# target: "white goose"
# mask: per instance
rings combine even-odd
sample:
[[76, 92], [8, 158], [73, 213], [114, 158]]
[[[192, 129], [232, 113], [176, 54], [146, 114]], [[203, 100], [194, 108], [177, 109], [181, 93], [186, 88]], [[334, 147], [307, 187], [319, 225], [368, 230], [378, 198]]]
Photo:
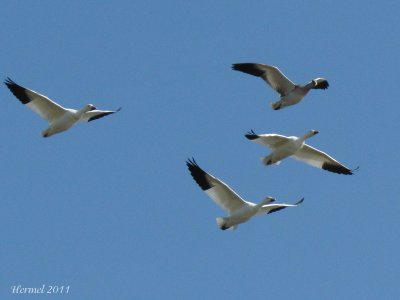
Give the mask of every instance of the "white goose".
[[262, 162], [266, 165], [277, 164], [282, 160], [288, 157], [292, 157], [296, 159], [318, 168], [321, 168], [328, 171], [341, 174], [352, 175], [354, 172], [327, 154], [304, 143], [306, 139], [319, 133], [315, 130], [311, 130], [301, 137], [289, 136], [291, 137], [275, 134], [264, 134], [258, 135], [252, 130], [245, 135], [250, 140], [261, 145], [266, 146], [272, 150], [271, 154], [262, 158]]
[[186, 163], [189, 170], [193, 178], [206, 194], [218, 205], [223, 209], [228, 212], [228, 217], [221, 217], [216, 219], [217, 223], [222, 230], [225, 230], [229, 228], [236, 229], [238, 225], [247, 221], [256, 215], [268, 214], [289, 207], [293, 207], [298, 205], [303, 202], [304, 198], [303, 198], [294, 204], [269, 204], [276, 200], [272, 197], [267, 197], [259, 203], [257, 204], [244, 200], [222, 181], [215, 177], [207, 173], [198, 166], [194, 159], [189, 159]]
[[67, 130], [80, 121], [84, 121], [89, 122], [114, 113], [120, 110], [121, 108], [115, 111], [107, 111], [97, 110], [96, 107], [91, 104], [87, 104], [80, 110], [65, 108], [45, 96], [17, 84], [8, 77], [4, 82], [17, 99], [41, 117], [49, 122], [49, 127], [41, 133], [43, 137], [49, 137], [53, 135]]
[[328, 81], [323, 78], [318, 78], [314, 79], [305, 85], [299, 85], [295, 84], [284, 75], [277, 67], [263, 64], [251, 63], [239, 63], [237, 64], [233, 64], [232, 69], [256, 76], [261, 78], [277, 92], [280, 94], [280, 100], [271, 104], [271, 105], [274, 110], [278, 110], [282, 108], [296, 104], [301, 101], [310, 89], [327, 89], [329, 85]]

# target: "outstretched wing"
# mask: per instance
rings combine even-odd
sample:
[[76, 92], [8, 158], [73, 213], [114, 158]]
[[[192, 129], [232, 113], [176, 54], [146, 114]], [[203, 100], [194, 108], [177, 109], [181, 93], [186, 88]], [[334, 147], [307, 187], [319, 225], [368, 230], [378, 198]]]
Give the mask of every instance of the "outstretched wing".
[[85, 121], [89, 122], [115, 113], [120, 111], [121, 109], [121, 107], [114, 111], [112, 111], [94, 110], [89, 111], [87, 112], [82, 116], [81, 121]]
[[343, 165], [332, 157], [325, 153], [308, 145], [304, 144], [302, 148], [293, 155], [292, 157], [296, 159], [304, 162], [315, 167], [323, 169], [332, 172], [340, 174], [351, 175], [353, 174], [353, 171]]
[[295, 84], [282, 73], [277, 67], [263, 64], [251, 63], [239, 63], [237, 64], [233, 64], [232, 69], [246, 73], [255, 76], [260, 77], [268, 84], [277, 92], [282, 96], [284, 96], [291, 92], [295, 88]]
[[276, 134], [263, 134], [259, 135], [257, 134], [252, 130], [245, 134], [246, 138], [260, 145], [266, 146], [272, 150], [273, 150], [281, 146], [286, 143], [289, 139], [288, 137]]
[[65, 113], [66, 109], [60, 105], [53, 101], [47, 97], [36, 92], [19, 85], [9, 78], [7, 78], [4, 83], [18, 100], [40, 116], [51, 123], [55, 119]]
[[288, 207], [293, 207], [297, 206], [303, 202], [305, 198], [301, 198], [300, 200], [293, 204], [271, 204], [263, 205], [260, 210], [262, 214], [267, 214], [271, 213], [284, 209]]
[[229, 214], [242, 207], [247, 203], [226, 184], [222, 181], [212, 175], [207, 173], [199, 167], [194, 159], [189, 159], [186, 164], [193, 178], [196, 182], [207, 195], [218, 205], [223, 209], [227, 211]]

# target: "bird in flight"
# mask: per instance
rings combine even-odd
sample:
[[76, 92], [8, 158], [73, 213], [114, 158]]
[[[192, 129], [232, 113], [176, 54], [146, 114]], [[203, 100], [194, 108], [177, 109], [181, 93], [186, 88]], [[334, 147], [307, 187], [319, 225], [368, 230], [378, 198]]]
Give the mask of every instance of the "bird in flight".
[[280, 100], [272, 103], [271, 105], [274, 110], [278, 110], [288, 106], [294, 105], [300, 102], [307, 94], [312, 89], [327, 89], [329, 85], [328, 81], [323, 78], [317, 78], [304, 85], [298, 85], [294, 83], [283, 74], [277, 67], [264, 64], [252, 63], [238, 63], [232, 65], [232, 70], [240, 71], [255, 76], [260, 77], [278, 93], [280, 94]]
[[104, 110], [97, 110], [95, 106], [89, 103], [79, 110], [72, 109], [63, 107], [49, 98], [23, 86], [19, 85], [9, 78], [7, 78], [4, 83], [9, 88], [12, 93], [20, 102], [28, 107], [49, 123], [49, 127], [42, 132], [42, 137], [49, 137], [55, 134], [68, 130], [74, 125], [79, 122], [89, 122], [117, 112], [122, 108], [120, 108], [114, 111]]
[[221, 230], [230, 229], [236, 229], [238, 225], [247, 221], [253, 217], [253, 216], [267, 214], [281, 210], [287, 207], [295, 207], [303, 202], [304, 198], [293, 204], [270, 204], [275, 201], [275, 198], [268, 196], [258, 204], [244, 200], [224, 182], [210, 174], [206, 173], [203, 169], [200, 168], [194, 159], [188, 159], [186, 164], [193, 178], [203, 191], [219, 206], [228, 213], [228, 217], [218, 217], [216, 221]]
[[311, 130], [301, 137], [291, 136], [289, 137], [277, 134], [257, 134], [252, 130], [244, 135], [248, 139], [256, 143], [267, 147], [272, 150], [272, 153], [262, 158], [262, 162], [266, 165], [277, 164], [282, 160], [288, 157], [292, 157], [315, 167], [323, 169], [332, 172], [341, 174], [352, 175], [354, 172], [327, 154], [306, 144], [305, 140], [319, 133], [317, 130]]

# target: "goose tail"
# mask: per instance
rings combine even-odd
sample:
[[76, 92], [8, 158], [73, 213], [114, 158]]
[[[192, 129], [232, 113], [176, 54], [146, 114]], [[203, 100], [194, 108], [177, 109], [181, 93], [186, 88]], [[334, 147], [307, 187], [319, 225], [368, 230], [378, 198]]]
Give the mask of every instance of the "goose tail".
[[277, 110], [281, 109], [282, 104], [281, 101], [276, 101], [278, 102], [271, 102], [270, 105], [273, 110]]
[[218, 217], [217, 219], [216, 217], [216, 222], [220, 229], [224, 230], [226, 229], [225, 226], [225, 222], [224, 218]]

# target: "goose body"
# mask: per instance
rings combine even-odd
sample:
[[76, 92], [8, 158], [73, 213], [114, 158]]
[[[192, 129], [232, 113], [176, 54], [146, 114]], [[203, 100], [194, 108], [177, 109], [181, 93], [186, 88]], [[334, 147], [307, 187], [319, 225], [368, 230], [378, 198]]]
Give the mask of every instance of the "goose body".
[[255, 76], [260, 77], [278, 93], [280, 94], [280, 99], [272, 104], [271, 105], [274, 110], [278, 110], [288, 106], [294, 105], [300, 102], [307, 94], [312, 89], [327, 89], [329, 85], [328, 81], [323, 78], [317, 78], [304, 85], [299, 85], [295, 84], [280, 71], [277, 67], [264, 64], [252, 63], [239, 63], [232, 65], [232, 69], [246, 73]]
[[277, 164], [282, 160], [288, 157], [292, 157], [315, 167], [339, 174], [352, 175], [354, 172], [324, 152], [310, 146], [305, 143], [305, 140], [319, 133], [315, 130], [311, 130], [301, 137], [289, 136], [291, 137], [275, 134], [263, 134], [259, 135], [252, 131], [248, 132], [245, 136], [250, 140], [256, 143], [267, 147], [272, 150], [271, 154], [262, 158], [262, 162], [266, 165]]
[[97, 110], [95, 106], [90, 104], [85, 105], [82, 109], [78, 110], [63, 107], [49, 98], [34, 91], [17, 84], [9, 78], [7, 78], [4, 83], [9, 88], [12, 93], [21, 103], [25, 105], [49, 123], [49, 127], [42, 132], [42, 137], [49, 137], [55, 134], [65, 131], [69, 129], [78, 122], [89, 122], [116, 112], [120, 110], [112, 111]]
[[223, 230], [230, 228], [235, 229], [238, 225], [247, 221], [256, 215], [268, 214], [288, 207], [293, 207], [298, 205], [303, 202], [304, 198], [294, 204], [270, 204], [276, 200], [272, 197], [267, 197], [258, 204], [244, 200], [224, 182], [201, 169], [197, 164], [194, 159], [189, 159], [186, 163], [189, 170], [193, 178], [203, 191], [219, 206], [228, 213], [228, 217], [221, 217], [216, 219], [218, 226]]

